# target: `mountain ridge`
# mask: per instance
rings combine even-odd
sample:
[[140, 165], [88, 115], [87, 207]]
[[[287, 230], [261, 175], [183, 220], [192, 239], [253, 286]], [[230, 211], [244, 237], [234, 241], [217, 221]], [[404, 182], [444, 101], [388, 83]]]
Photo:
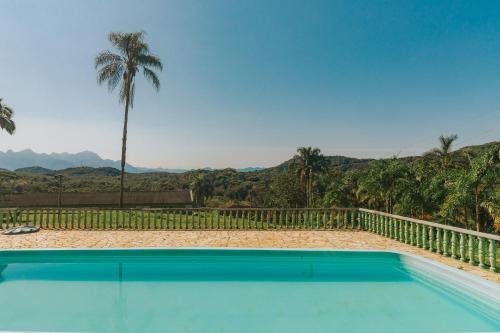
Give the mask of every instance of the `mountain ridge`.
[[[88, 150], [77, 153], [37, 153], [30, 149], [26, 149], [21, 151], [15, 152], [11, 150], [7, 150], [6, 152], [0, 151], [0, 169], [18, 172], [50, 174], [70, 169], [87, 168], [101, 169], [112, 168], [118, 170], [120, 169], [120, 161], [116, 161], [109, 159], [103, 159], [97, 154]], [[350, 169], [354, 169], [366, 166], [369, 162], [375, 160], [371, 158], [357, 158], [338, 155], [325, 157], [331, 167], [338, 167], [344, 171]], [[211, 171], [222, 170], [208, 167], [195, 169], [178, 169], [138, 167], [126, 164], [125, 172], [132, 173], [166, 173], [179, 174], [197, 171]], [[274, 171], [286, 170], [294, 163], [295, 157], [292, 158], [277, 165], [272, 167], [250, 167], [233, 169], [240, 172], [256, 172], [265, 170]], [[462, 147], [454, 151], [454, 153], [471, 149], [480, 150], [484, 150], [493, 145], [500, 144], [500, 141], [493, 141], [484, 144], [467, 146]], [[419, 156], [400, 157], [406, 159], [413, 159]]]
[[[70, 153], [66, 152], [58, 153], [38, 153], [29, 148], [18, 151], [9, 150], [5, 151], [0, 151], [0, 168], [12, 171], [39, 173], [49, 173], [72, 168], [84, 167], [99, 168], [108, 168], [121, 169], [120, 161], [101, 158], [97, 153], [87, 150], [76, 153]], [[127, 163], [124, 170], [129, 173], [150, 173], [155, 172], [178, 173], [183, 173], [196, 170], [216, 170], [212, 168], [189, 169], [173, 168], [153, 168], [134, 166]], [[237, 170], [243, 172], [249, 172], [264, 169], [260, 167], [245, 167]]]

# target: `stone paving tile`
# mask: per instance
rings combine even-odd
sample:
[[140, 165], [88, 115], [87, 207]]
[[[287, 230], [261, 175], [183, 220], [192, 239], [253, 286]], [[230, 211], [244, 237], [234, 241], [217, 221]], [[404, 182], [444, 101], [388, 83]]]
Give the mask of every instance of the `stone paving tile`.
[[171, 231], [105, 231], [73, 230], [69, 231], [59, 230], [42, 230], [38, 233], [12, 236], [0, 236], [0, 248], [7, 249], [38, 248], [123, 248], [146, 247], [227, 247], [268, 248], [317, 248], [340, 249], [394, 250], [411, 253], [455, 267], [495, 282], [500, 283], [500, 273], [494, 273], [460, 261], [374, 234], [363, 231], [353, 231], [335, 230], [331, 231], [293, 230], [282, 231], [276, 230], [245, 231], [241, 230], [221, 231], [183, 231], [179, 230]]

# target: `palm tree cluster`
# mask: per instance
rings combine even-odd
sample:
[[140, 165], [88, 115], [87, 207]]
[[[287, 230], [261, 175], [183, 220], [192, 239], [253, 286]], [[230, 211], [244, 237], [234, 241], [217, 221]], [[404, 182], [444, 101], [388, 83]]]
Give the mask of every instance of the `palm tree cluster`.
[[313, 185], [314, 179], [317, 174], [326, 170], [327, 165], [326, 161], [319, 148], [305, 147], [299, 147], [295, 156], [293, 166], [295, 169], [298, 177], [305, 190], [306, 202], [307, 207], [312, 207], [313, 203], [313, 194], [314, 196]]
[[195, 175], [192, 180], [190, 184], [190, 188], [193, 200], [197, 206], [201, 207], [205, 207], [206, 200], [213, 196], [214, 192], [214, 187], [212, 182], [206, 175], [200, 174], [202, 175]]
[[392, 158], [372, 161], [366, 169], [352, 171], [328, 178], [327, 190], [321, 204], [325, 206], [360, 206], [402, 215], [439, 221], [443, 223], [475, 228], [480, 231], [500, 230], [500, 144], [496, 144], [482, 152], [473, 153], [467, 150], [452, 152], [452, 144], [457, 139], [456, 135], [440, 137], [440, 146], [427, 153], [421, 158], [404, 159]]

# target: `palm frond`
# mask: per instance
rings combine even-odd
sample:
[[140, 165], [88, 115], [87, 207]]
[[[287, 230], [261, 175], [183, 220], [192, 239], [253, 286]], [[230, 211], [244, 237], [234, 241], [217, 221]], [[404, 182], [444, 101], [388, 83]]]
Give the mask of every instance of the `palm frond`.
[[123, 63], [124, 61], [123, 57], [117, 54], [115, 54], [108, 50], [107, 50], [98, 54], [95, 58], [95, 66], [96, 70], [99, 66], [104, 66], [113, 63]]
[[143, 69], [143, 73], [145, 77], [154, 87], [157, 91], [159, 90], [160, 86], [160, 81], [158, 77], [155, 72], [154, 72], [148, 68], [144, 67]]
[[161, 71], [163, 67], [161, 60], [156, 56], [151, 54], [144, 54], [144, 53], [137, 56], [136, 60], [139, 65], [146, 67], [151, 67], [157, 69]]
[[102, 84], [107, 81], [109, 91], [113, 91], [116, 87], [122, 78], [125, 72], [125, 68], [123, 64], [119, 63], [111, 63], [106, 65], [99, 70], [97, 76], [97, 80], [98, 84]]

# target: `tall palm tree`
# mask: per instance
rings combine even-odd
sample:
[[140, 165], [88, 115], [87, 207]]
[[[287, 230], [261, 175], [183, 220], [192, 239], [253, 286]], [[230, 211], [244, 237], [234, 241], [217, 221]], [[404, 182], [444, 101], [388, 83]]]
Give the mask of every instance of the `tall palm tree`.
[[12, 135], [15, 131], [16, 127], [15, 123], [12, 118], [14, 112], [11, 108], [6, 105], [2, 103], [2, 99], [0, 97], [0, 128], [4, 130], [8, 133]]
[[452, 145], [455, 140], [459, 137], [455, 134], [447, 136], [440, 135], [439, 139], [440, 143], [440, 147], [435, 148], [428, 152], [426, 155], [436, 156], [440, 158], [441, 162], [441, 167], [442, 171], [446, 171], [449, 168], [451, 160]]
[[295, 156], [294, 159], [297, 175], [305, 188], [306, 195], [307, 201], [307, 207], [312, 207], [313, 180], [315, 173], [325, 170], [326, 166], [326, 160], [322, 154], [319, 148], [305, 147], [299, 147]]
[[120, 90], [119, 101], [125, 105], [122, 143], [121, 166], [120, 193], [120, 207], [123, 207], [124, 176], [126, 161], [126, 149], [128, 118], [129, 107], [133, 108], [136, 75], [141, 71], [146, 79], [152, 84], [154, 88], [158, 91], [160, 86], [160, 81], [154, 69], [161, 71], [163, 68], [161, 61], [158, 57], [150, 53], [149, 46], [144, 40], [144, 32], [123, 33], [121, 32], [111, 32], [108, 37], [110, 42], [116, 48], [117, 54], [107, 50], [98, 54], [95, 59], [95, 67], [98, 69], [97, 80], [99, 84], [107, 83], [109, 91], [113, 91], [120, 84]]

